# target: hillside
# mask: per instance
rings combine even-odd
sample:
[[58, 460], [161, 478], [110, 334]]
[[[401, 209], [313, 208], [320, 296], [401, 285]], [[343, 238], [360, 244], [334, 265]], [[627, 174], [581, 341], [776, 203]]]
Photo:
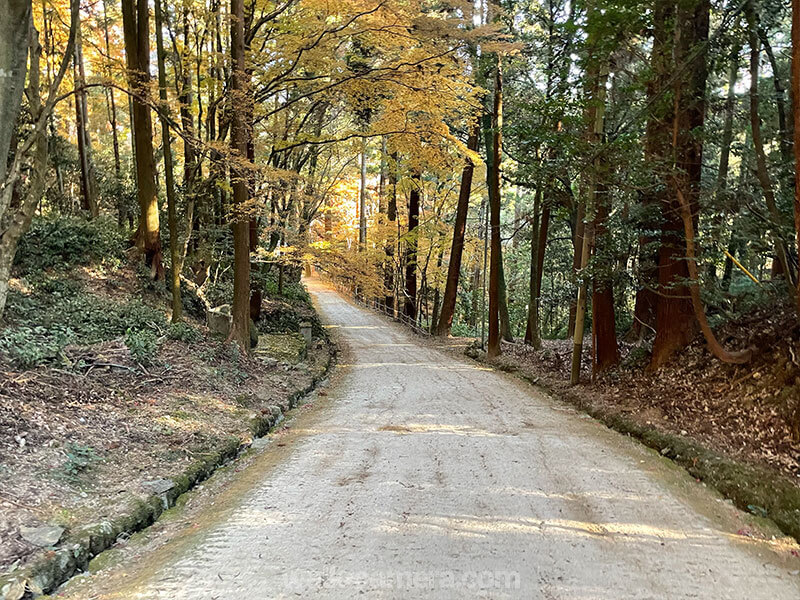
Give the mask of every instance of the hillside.
[[[0, 474], [4, 482], [0, 495], [0, 572], [23, 563], [41, 550], [23, 530], [43, 526], [63, 528], [62, 541], [76, 537], [84, 527], [133, 513], [163, 480], [179, 481], [183, 473], [210, 457], [248, 443], [295, 402], [297, 395], [323, 376], [330, 361], [331, 347], [301, 284], [287, 284], [285, 296], [271, 296], [263, 302], [260, 343], [249, 357], [206, 327], [202, 312], [196, 309], [181, 323], [169, 324], [164, 289], [151, 284], [128, 259], [123, 238], [111, 226], [74, 219], [36, 222], [20, 248], [0, 342]], [[301, 321], [314, 321], [315, 341], [307, 348], [297, 329]]]

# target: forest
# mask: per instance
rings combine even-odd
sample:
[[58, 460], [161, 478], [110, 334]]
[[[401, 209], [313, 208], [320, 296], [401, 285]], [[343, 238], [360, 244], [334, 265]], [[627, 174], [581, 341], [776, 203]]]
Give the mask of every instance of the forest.
[[500, 338], [540, 348], [542, 338], [572, 338], [577, 382], [584, 337], [591, 334], [592, 372], [599, 373], [620, 361], [619, 339], [650, 348], [649, 369], [658, 369], [701, 332], [714, 356], [727, 363], [747, 362], [749, 349], [729, 348], [714, 338], [713, 327], [764, 304], [797, 303], [797, 239], [800, 214], [796, 197], [794, 84], [789, 9], [779, 2], [644, 2], [607, 0], [487, 3], [363, 2], [154, 2], [7, 2], [2, 37], [3, 74], [0, 162], [6, 166], [0, 208], [0, 310], [5, 308], [16, 251], [30, 226], [69, 217], [117, 224], [154, 280], [167, 283], [172, 321], [181, 320], [183, 293], [232, 304], [232, 337], [245, 349], [266, 274], [312, 261], [326, 274], [438, 335], [487, 336], [489, 355], [501, 353]]
[[[339, 319], [346, 311], [305, 281], [326, 281], [355, 306], [368, 307], [413, 331], [422, 357], [428, 344], [477, 359], [480, 369], [515, 372], [687, 468], [747, 512], [776, 519], [782, 530], [800, 540], [800, 150], [800, 0], [390, 0], [0, 0], [0, 480], [0, 561], [3, 569], [31, 558], [40, 546], [18, 532], [56, 511], [66, 532], [96, 512], [85, 499], [140, 507], [136, 495], [111, 501], [98, 489], [143, 483], [143, 489], [191, 463], [191, 478], [176, 478], [170, 502], [279, 423], [336, 363], [336, 339], [358, 323], [329, 324], [317, 314], [321, 297]], [[47, 583], [0, 579], [3, 600], [56, 588], [68, 573]], [[431, 400], [464, 394], [465, 406], [487, 400], [456, 384]], [[135, 523], [150, 524], [162, 511], [159, 494]], [[419, 368], [406, 354], [371, 366]], [[504, 402], [522, 413], [531, 409], [506, 390]], [[376, 357], [394, 344], [370, 338]], [[391, 423], [384, 431], [407, 434], [416, 429]], [[377, 397], [395, 388], [370, 387]]]

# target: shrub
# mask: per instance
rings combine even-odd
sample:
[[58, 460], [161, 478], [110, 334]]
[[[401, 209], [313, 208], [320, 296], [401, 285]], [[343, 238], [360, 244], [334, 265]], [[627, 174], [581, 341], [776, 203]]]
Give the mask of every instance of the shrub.
[[281, 302], [271, 302], [264, 307], [257, 326], [261, 333], [270, 333], [299, 332], [299, 324], [302, 319], [296, 310], [288, 304]]
[[35, 219], [27, 233], [21, 238], [15, 259], [15, 266], [24, 273], [32, 273], [52, 268], [67, 268], [77, 265], [84, 265], [96, 261], [114, 264], [118, 264], [123, 257], [125, 244], [123, 237], [112, 220], [102, 217], [90, 221], [82, 218], [61, 216]]
[[168, 336], [170, 339], [180, 341], [188, 344], [196, 342], [200, 340], [202, 336], [200, 332], [196, 328], [185, 322], [171, 323], [168, 330]]
[[131, 355], [136, 362], [145, 366], [152, 365], [155, 361], [158, 351], [158, 338], [152, 330], [142, 329], [138, 330], [134, 329], [128, 329], [125, 336], [125, 343], [129, 350]]
[[93, 463], [98, 461], [99, 457], [91, 446], [72, 442], [66, 445], [65, 452], [67, 460], [61, 467], [60, 472], [61, 477], [71, 483], [78, 483], [80, 475], [90, 467]]
[[233, 281], [230, 279], [220, 277], [215, 281], [209, 283], [205, 291], [205, 295], [207, 300], [212, 307], [218, 306], [224, 304], [229, 303], [233, 295]]
[[[10, 294], [7, 311], [8, 325], [0, 331], [0, 350], [12, 363], [21, 368], [31, 368], [41, 364], [58, 363], [61, 359], [63, 349], [67, 344], [87, 345], [131, 335], [136, 337], [139, 332], [148, 332], [154, 339], [166, 329], [166, 321], [163, 313], [136, 300], [123, 304], [86, 294], [73, 282], [54, 279], [44, 279], [36, 285], [34, 294], [28, 296], [17, 293]], [[147, 351], [142, 355], [147, 361]]]
[[279, 270], [277, 264], [268, 271], [264, 269], [253, 271], [252, 276], [253, 285], [260, 287], [264, 290], [266, 296], [270, 298], [281, 298], [293, 304], [302, 303], [311, 306], [311, 302], [310, 297], [305, 287], [300, 281], [301, 268], [294, 266], [284, 266], [284, 274], [282, 292], [279, 292]]
[[52, 330], [42, 327], [20, 327], [11, 329], [5, 329], [0, 334], [0, 350], [6, 354], [15, 365], [25, 369], [32, 368], [45, 362], [53, 361], [59, 357], [64, 346], [70, 342], [70, 331]]
[[139, 300], [135, 300], [122, 305], [118, 305], [117, 317], [121, 328], [125, 327], [136, 329], [149, 329], [157, 331], [165, 328], [166, 324], [166, 319], [164, 314], [161, 310], [148, 306]]

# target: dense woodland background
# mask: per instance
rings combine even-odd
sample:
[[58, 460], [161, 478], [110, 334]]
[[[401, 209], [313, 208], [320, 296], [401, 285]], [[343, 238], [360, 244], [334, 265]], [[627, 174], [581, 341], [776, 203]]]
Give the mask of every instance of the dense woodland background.
[[[288, 0], [148, 2], [2, 0], [0, 161], [6, 168], [0, 196], [0, 309], [8, 320], [0, 345], [12, 354], [23, 345], [60, 345], [47, 328], [18, 328], [21, 298], [37, 284], [24, 273], [43, 247], [76, 245], [100, 258], [139, 261], [140, 275], [171, 295], [170, 318], [180, 322], [184, 306], [232, 304], [231, 338], [245, 350], [265, 293], [295, 279], [308, 261], [362, 297], [438, 335], [487, 336], [489, 356], [501, 353], [500, 337], [541, 348], [543, 338], [573, 338], [572, 382], [578, 382], [581, 352], [591, 354], [593, 376], [619, 363], [623, 342], [648, 352], [647, 369], [661, 368], [702, 332], [713, 355], [725, 363], [748, 363], [755, 349], [718, 342], [712, 329], [764, 307], [783, 312], [798, 298], [795, 124], [790, 7], [780, 2], [685, 0], [547, 0], [498, 3]], [[102, 242], [131, 246], [127, 255], [103, 249]]]

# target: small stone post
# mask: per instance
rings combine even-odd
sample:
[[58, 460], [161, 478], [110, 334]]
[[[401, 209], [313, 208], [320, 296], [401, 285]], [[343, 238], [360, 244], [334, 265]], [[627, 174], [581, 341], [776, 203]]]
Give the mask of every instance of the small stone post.
[[307, 347], [311, 345], [312, 341], [312, 323], [305, 321], [300, 323], [300, 332], [304, 338], [306, 343]]

